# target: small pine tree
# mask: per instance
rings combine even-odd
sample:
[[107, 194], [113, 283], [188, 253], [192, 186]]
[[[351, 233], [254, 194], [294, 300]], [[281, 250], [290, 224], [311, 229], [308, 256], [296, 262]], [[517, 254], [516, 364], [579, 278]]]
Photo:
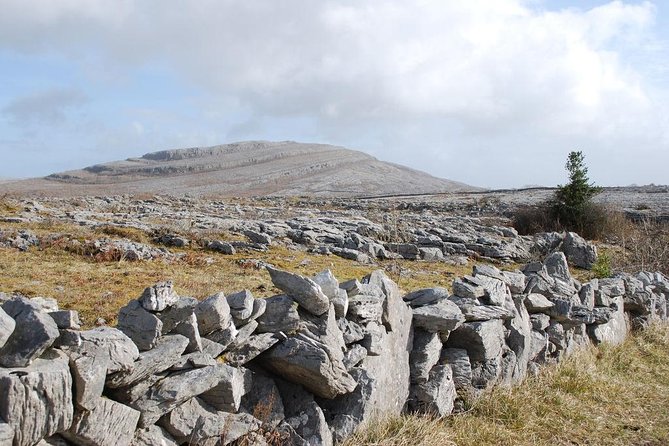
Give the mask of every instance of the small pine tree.
[[587, 175], [588, 169], [585, 165], [584, 160], [584, 154], [580, 151], [573, 151], [569, 153], [567, 162], [565, 167], [569, 174], [569, 183], [565, 185], [559, 185], [551, 203], [551, 207], [553, 218], [558, 224], [566, 229], [579, 232], [583, 230], [588, 217], [588, 212], [590, 208], [590, 199], [601, 192], [601, 188], [591, 183]]

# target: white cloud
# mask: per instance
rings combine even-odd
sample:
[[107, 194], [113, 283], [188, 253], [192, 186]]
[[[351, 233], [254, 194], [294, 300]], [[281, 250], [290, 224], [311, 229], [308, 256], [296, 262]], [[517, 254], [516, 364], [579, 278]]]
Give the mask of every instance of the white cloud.
[[[562, 157], [577, 143], [594, 158], [603, 160], [610, 151], [633, 158], [632, 145], [657, 146], [654, 153], [667, 162], [667, 103], [656, 99], [667, 92], [667, 85], [652, 85], [644, 73], [652, 68], [632, 65], [626, 56], [659, 46], [652, 36], [657, 9], [651, 2], [629, 4], [617, 0], [590, 10], [572, 8], [551, 12], [530, 1], [514, 0], [321, 1], [291, 0], [276, 2], [126, 0], [111, 2], [100, 0], [5, 0], [0, 18], [0, 46], [26, 52], [54, 52], [122, 74], [151, 63], [163, 63], [208, 94], [212, 104], [234, 108], [249, 116], [248, 124], [233, 122], [228, 129], [234, 134], [245, 129], [252, 137], [260, 137], [258, 121], [310, 118], [315, 128], [304, 132], [332, 141], [371, 150], [385, 158], [476, 184], [520, 185], [526, 183], [552, 183], [562, 175]], [[455, 171], [435, 168], [435, 158], [468, 168]], [[617, 171], [601, 175], [604, 182], [628, 181]], [[549, 173], [536, 174], [546, 163], [561, 160]], [[495, 169], [487, 168], [485, 160], [495, 160]], [[508, 173], [515, 169], [519, 172], [511, 179]]]

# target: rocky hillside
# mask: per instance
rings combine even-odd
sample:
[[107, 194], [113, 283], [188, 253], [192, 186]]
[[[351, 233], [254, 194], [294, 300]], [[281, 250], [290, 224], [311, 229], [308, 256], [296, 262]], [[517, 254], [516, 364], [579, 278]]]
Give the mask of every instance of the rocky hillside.
[[439, 178], [402, 166], [381, 161], [364, 153], [330, 145], [289, 142], [251, 141], [210, 147], [160, 151], [135, 158], [96, 165], [77, 170], [53, 174], [43, 179], [20, 181], [9, 186], [13, 191], [75, 195], [137, 193], [155, 193], [240, 196], [267, 195], [293, 196], [298, 195], [331, 196], [377, 196], [397, 194], [431, 193], [470, 190], [476, 189], [464, 184]]

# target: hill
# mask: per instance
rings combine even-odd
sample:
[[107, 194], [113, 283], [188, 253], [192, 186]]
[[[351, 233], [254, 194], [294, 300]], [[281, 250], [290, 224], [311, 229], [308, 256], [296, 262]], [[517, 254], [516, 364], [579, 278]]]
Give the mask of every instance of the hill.
[[379, 196], [384, 195], [434, 193], [473, 190], [477, 189], [465, 184], [435, 177], [423, 172], [399, 165], [381, 161], [367, 154], [337, 146], [291, 142], [248, 141], [211, 147], [161, 151], [147, 154], [141, 157], [95, 165], [78, 170], [56, 173], [40, 179], [25, 180], [6, 185], [9, 191], [61, 195], [148, 193], [237, 196], [277, 195], [282, 196], [308, 195], [313, 196]]

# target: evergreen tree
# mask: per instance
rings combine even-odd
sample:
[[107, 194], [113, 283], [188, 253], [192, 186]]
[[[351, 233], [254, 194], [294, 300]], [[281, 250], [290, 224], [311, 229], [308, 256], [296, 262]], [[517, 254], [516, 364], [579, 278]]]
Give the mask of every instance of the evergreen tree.
[[588, 213], [590, 209], [590, 199], [601, 191], [600, 188], [591, 183], [587, 175], [588, 169], [585, 165], [584, 160], [584, 154], [580, 151], [573, 151], [569, 153], [567, 162], [565, 167], [569, 174], [569, 183], [565, 185], [559, 185], [552, 201], [551, 206], [553, 217], [558, 224], [566, 229], [581, 232], [588, 218]]

